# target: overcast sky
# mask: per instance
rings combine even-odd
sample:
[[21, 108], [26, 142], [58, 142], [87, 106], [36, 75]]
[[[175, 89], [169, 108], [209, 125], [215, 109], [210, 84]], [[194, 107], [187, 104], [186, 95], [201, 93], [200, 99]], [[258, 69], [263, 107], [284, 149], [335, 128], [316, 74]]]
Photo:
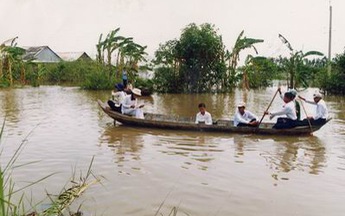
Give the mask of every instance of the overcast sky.
[[[107, 34], [110, 30], [120, 27], [120, 35], [131, 37], [140, 44], [148, 46], [148, 53], [152, 56], [159, 44], [171, 39], [178, 38], [183, 28], [190, 23], [202, 24], [206, 22], [214, 24], [218, 28], [227, 48], [231, 49], [239, 33], [244, 30], [247, 37], [265, 39], [264, 43], [257, 46], [260, 55], [270, 56], [287, 55], [288, 51], [278, 38], [279, 33], [287, 38], [294, 49], [306, 51], [315, 50], [320, 51], [327, 55], [328, 48], [329, 9], [330, 1], [324, 0], [176, 0], [0, 0], [0, 43], [10, 38], [18, 36], [18, 46], [33, 46], [48, 45], [56, 52], [84, 51], [94, 56], [96, 52], [95, 45], [101, 32]], [[345, 5], [345, 0], [332, 0], [333, 12], [333, 32], [332, 55], [344, 52], [345, 44], [345, 17], [344, 13]]]

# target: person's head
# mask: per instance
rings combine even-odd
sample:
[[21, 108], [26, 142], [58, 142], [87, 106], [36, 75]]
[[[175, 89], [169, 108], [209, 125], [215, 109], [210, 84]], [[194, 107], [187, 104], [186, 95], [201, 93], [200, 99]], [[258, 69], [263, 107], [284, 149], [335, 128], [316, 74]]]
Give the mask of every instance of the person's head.
[[119, 83], [115, 85], [115, 89], [118, 91], [123, 91], [124, 89], [124, 88], [123, 84]]
[[295, 97], [291, 92], [287, 92], [284, 94], [284, 98], [283, 99], [285, 103], [288, 103], [294, 99]]
[[135, 88], [131, 90], [132, 99], [133, 99], [137, 98], [141, 96], [141, 90], [137, 88]]
[[319, 93], [315, 93], [313, 96], [314, 102], [317, 103], [322, 99], [322, 95]]
[[297, 95], [297, 91], [294, 89], [290, 89], [289, 91], [293, 96], [293, 98], [294, 100]]
[[206, 111], [206, 105], [204, 103], [200, 103], [198, 106], [200, 113], [204, 115]]
[[245, 103], [244, 102], [240, 102], [237, 106], [239, 112], [243, 115], [245, 110]]

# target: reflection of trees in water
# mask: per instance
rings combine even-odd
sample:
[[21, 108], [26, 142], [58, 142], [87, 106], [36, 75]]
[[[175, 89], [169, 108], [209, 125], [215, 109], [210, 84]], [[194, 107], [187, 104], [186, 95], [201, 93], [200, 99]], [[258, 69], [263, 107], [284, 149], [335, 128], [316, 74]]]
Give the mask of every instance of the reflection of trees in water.
[[[276, 143], [276, 152], [267, 152], [266, 154], [262, 154], [270, 165], [271, 169], [275, 170], [279, 173], [280, 172], [300, 171], [304, 172], [305, 171], [316, 175], [320, 173], [325, 165], [326, 161], [326, 150], [321, 140], [315, 137], [291, 138], [285, 137], [280, 138], [274, 138], [274, 142]], [[277, 178], [277, 174], [274, 174], [274, 178]]]
[[140, 160], [140, 151], [143, 147], [143, 134], [139, 133], [134, 129], [127, 127], [116, 127], [112, 125], [106, 127], [103, 133], [100, 138], [100, 144], [107, 144], [108, 146], [115, 154], [116, 163], [119, 163], [131, 160]]
[[17, 93], [18, 90], [14, 89], [6, 89], [0, 91], [0, 98], [1, 118], [5, 118], [6, 116], [6, 119], [9, 124], [13, 123], [15, 124], [19, 122], [21, 109], [20, 109], [18, 101], [20, 98]]

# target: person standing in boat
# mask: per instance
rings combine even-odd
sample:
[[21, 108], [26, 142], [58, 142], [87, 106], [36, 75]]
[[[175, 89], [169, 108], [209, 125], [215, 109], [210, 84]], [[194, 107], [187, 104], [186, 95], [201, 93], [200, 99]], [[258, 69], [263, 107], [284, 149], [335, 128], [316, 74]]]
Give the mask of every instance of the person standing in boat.
[[203, 123], [207, 125], [212, 125], [213, 123], [212, 118], [210, 113], [206, 111], [206, 105], [203, 103], [201, 103], [198, 105], [199, 111], [196, 115], [196, 120], [195, 122], [196, 124]]
[[321, 125], [325, 124], [328, 116], [328, 110], [325, 102], [322, 98], [322, 95], [319, 93], [315, 93], [313, 96], [313, 101], [306, 100], [304, 97], [299, 96], [300, 99], [305, 101], [307, 103], [311, 104], [316, 105], [316, 115], [314, 116], [309, 116], [305, 119], [302, 121], [301, 125], [308, 125], [310, 121], [310, 123], [313, 125]]
[[110, 108], [114, 111], [121, 113], [121, 109], [122, 103], [125, 97], [126, 97], [126, 93], [124, 91], [124, 86], [120, 83], [119, 83], [115, 85], [115, 89], [111, 92], [111, 100], [108, 100], [108, 104]]
[[278, 111], [272, 112], [265, 112], [266, 115], [270, 115], [270, 119], [274, 118], [276, 116], [286, 116], [284, 117], [280, 117], [278, 118], [276, 123], [273, 127], [273, 128], [278, 129], [292, 128], [296, 126], [297, 124], [297, 118], [294, 101], [293, 102], [294, 95], [290, 92], [286, 92], [284, 95], [283, 100], [285, 104], [284, 104], [282, 109]]
[[[299, 102], [296, 100], [297, 92], [295, 89], [290, 89], [286, 92], [288, 92], [292, 93], [293, 97], [294, 105], [295, 103], [295, 108], [296, 112], [297, 120], [301, 120], [301, 110]], [[280, 97], [283, 101], [283, 97], [284, 98], [282, 94], [281, 89], [282, 88], [278, 87], [278, 91], [280, 95]]]
[[247, 110], [245, 110], [245, 104], [244, 102], [240, 102], [237, 107], [238, 110], [236, 112], [234, 118], [234, 126], [239, 127], [243, 126], [256, 127], [258, 123], [257, 121], [257, 117], [254, 114]]
[[141, 108], [145, 107], [144, 106], [143, 104], [138, 106], [137, 103], [137, 98], [141, 96], [141, 90], [137, 88], [133, 88], [135, 89], [132, 89], [131, 94], [126, 96], [122, 104], [122, 114], [124, 114], [134, 116], [137, 118], [145, 119], [144, 118], [143, 110]]
[[126, 90], [127, 87], [128, 79], [127, 72], [124, 68], [122, 71], [122, 75], [123, 85]]

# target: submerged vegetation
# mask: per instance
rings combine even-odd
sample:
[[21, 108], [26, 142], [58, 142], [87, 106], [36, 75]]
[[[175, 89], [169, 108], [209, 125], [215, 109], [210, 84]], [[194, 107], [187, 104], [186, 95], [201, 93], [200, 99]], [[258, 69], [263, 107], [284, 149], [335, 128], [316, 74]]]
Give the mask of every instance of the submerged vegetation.
[[[135, 42], [133, 38], [120, 35], [120, 28], [113, 29], [104, 37], [100, 34], [96, 47], [97, 53], [96, 60], [87, 61], [83, 60], [71, 62], [62, 61], [58, 63], [40, 63], [32, 59], [24, 61], [22, 57], [26, 51], [22, 48], [18, 47], [16, 42], [17, 38], [10, 39], [0, 46], [0, 87], [6, 87], [27, 85], [38, 86], [42, 84], [73, 85], [88, 89], [111, 89], [115, 83], [122, 82], [122, 77], [124, 70], [134, 86], [140, 86], [152, 91], [174, 93], [227, 92], [236, 87], [241, 87], [246, 89], [267, 87], [271, 84], [273, 79], [284, 79], [289, 87], [300, 88], [311, 86], [319, 87], [330, 93], [339, 94], [345, 94], [344, 58], [345, 53], [339, 54], [332, 60], [327, 59], [323, 54], [317, 51], [311, 51], [295, 50], [287, 39], [279, 33], [279, 37], [290, 53], [287, 57], [280, 56], [274, 57], [260, 56], [257, 47], [264, 40], [246, 37], [244, 31], [240, 33], [231, 49], [227, 49], [220, 34], [214, 25], [207, 23], [199, 25], [193, 23], [188, 25], [183, 29], [179, 38], [169, 40], [160, 44], [151, 63], [147, 59], [146, 47]], [[139, 73], [152, 71], [153, 79], [147, 79], [139, 78]], [[242, 57], [243, 61], [242, 65], [238, 66], [242, 50], [250, 51], [246, 56]], [[332, 72], [327, 74], [327, 68], [331, 64]]]

